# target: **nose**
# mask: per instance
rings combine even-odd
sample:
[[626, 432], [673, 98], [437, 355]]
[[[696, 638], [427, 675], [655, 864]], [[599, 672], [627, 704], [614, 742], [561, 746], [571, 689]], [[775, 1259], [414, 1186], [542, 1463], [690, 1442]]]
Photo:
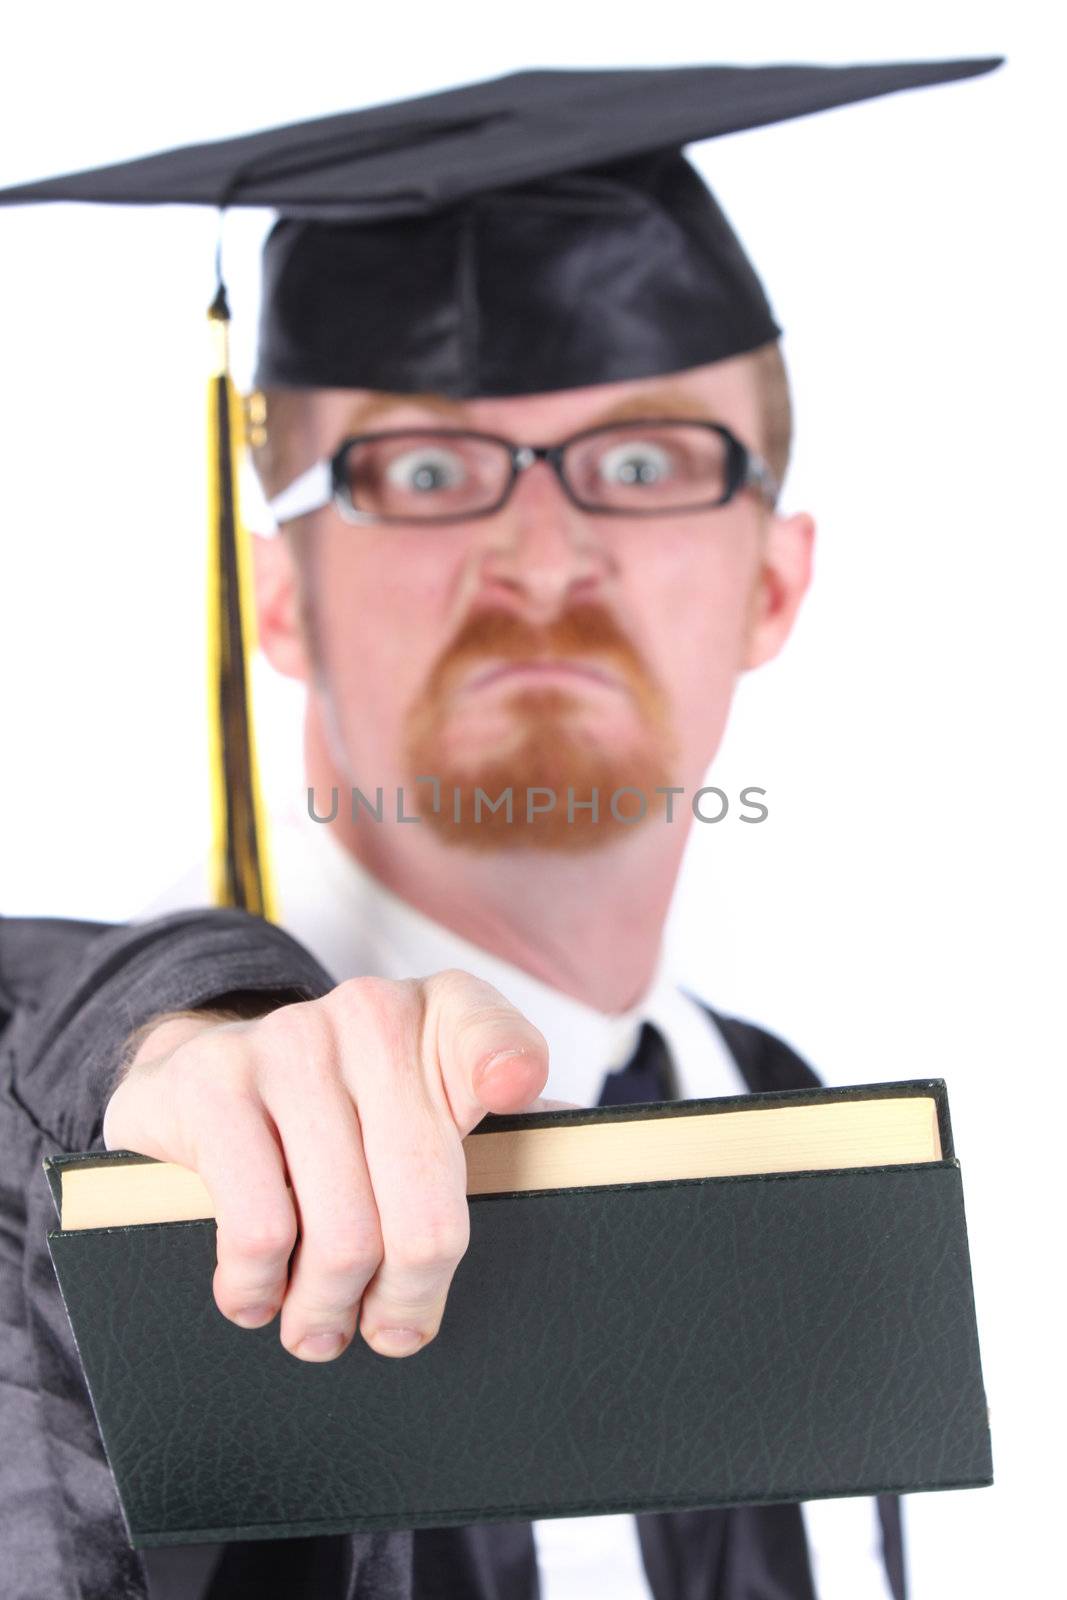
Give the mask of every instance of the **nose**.
[[570, 502], [550, 463], [538, 459], [522, 469], [507, 504], [490, 520], [486, 543], [481, 549], [480, 575], [484, 599], [515, 604], [535, 620], [546, 620], [566, 610], [569, 605], [597, 598], [615, 568], [609, 547], [595, 526], [595, 520]]

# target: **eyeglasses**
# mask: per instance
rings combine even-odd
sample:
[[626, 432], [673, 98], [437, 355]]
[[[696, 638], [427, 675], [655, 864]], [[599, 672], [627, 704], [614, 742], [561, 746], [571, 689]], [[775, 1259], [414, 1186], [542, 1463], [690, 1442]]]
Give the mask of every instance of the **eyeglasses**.
[[590, 428], [552, 446], [519, 445], [498, 436], [453, 428], [392, 430], [347, 437], [330, 460], [318, 462], [270, 502], [270, 510], [279, 526], [334, 502], [341, 516], [351, 523], [448, 523], [491, 515], [506, 505], [521, 474], [539, 461], [550, 465], [569, 500], [581, 510], [596, 514], [635, 516], [691, 512], [723, 506], [744, 489], [754, 488], [772, 505], [779, 489], [768, 466], [720, 423], [655, 418]]

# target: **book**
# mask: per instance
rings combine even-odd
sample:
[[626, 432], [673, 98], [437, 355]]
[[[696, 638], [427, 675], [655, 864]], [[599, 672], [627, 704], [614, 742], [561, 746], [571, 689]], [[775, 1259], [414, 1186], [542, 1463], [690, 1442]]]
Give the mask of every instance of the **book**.
[[216, 1230], [209, 1195], [194, 1172], [122, 1151], [53, 1157], [44, 1163], [61, 1222], [48, 1242], [134, 1547], [794, 1500], [989, 1484], [993, 1479], [961, 1185], [942, 1080], [815, 1090], [486, 1118], [466, 1140], [471, 1234], [435, 1341], [403, 1361], [378, 1356], [358, 1337], [333, 1363], [300, 1363], [279, 1344], [277, 1323], [244, 1331], [220, 1315], [212, 1296]]

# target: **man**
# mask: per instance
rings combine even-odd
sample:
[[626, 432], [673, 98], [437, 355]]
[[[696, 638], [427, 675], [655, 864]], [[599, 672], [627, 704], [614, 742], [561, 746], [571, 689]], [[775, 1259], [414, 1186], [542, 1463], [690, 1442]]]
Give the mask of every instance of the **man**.
[[[777, 1039], [710, 1014], [679, 991], [661, 965], [661, 934], [702, 777], [718, 745], [738, 675], [770, 659], [786, 640], [809, 580], [813, 521], [776, 509], [788, 452], [788, 392], [767, 302], [724, 219], [659, 124], [638, 148], [599, 149], [594, 170], [553, 167], [540, 185], [485, 184], [413, 221], [282, 221], [267, 247], [259, 469], [283, 536], [258, 550], [260, 641], [275, 668], [307, 683], [306, 774], [312, 817], [280, 830], [276, 862], [283, 933], [230, 915], [181, 914], [125, 930], [15, 928], [4, 935], [14, 1163], [7, 1209], [31, 1235], [42, 1201], [22, 1194], [27, 1154], [104, 1142], [195, 1167], [211, 1191], [218, 1220], [218, 1309], [246, 1328], [272, 1322], [295, 1359], [327, 1362], [360, 1336], [381, 1354], [405, 1360], [434, 1339], [468, 1235], [461, 1140], [486, 1112], [522, 1109], [542, 1094], [583, 1103], [807, 1085], [813, 1076]], [[533, 1596], [578, 1595], [608, 1580], [623, 1594], [809, 1597], [815, 1592], [803, 1514], [794, 1506], [509, 1526], [136, 1557], [118, 1547], [103, 1460], [69, 1378], [70, 1351], [51, 1287], [21, 1278], [27, 1315], [11, 1371], [39, 1373], [18, 1398], [22, 1467], [52, 1489], [15, 1570], [70, 1582], [62, 1529], [98, 1540], [83, 1559], [88, 1592], [233, 1594], [284, 1581], [286, 1594]], [[847, 1594], [904, 1593], [899, 1522], [883, 1502], [884, 1577], [868, 1502], [849, 1504], [836, 1540], [856, 1539]], [[49, 1393], [74, 1415], [80, 1460], [48, 1463]], [[789, 113], [964, 71], [957, 67], [801, 98]], [[49, 1374], [27, 1329], [45, 1306], [53, 1317]], [[510, 86], [514, 103], [543, 107], [546, 74]], [[367, 817], [378, 789], [418, 805]], [[464, 134], [454, 107], [441, 139]], [[496, 807], [510, 789], [519, 815]]]

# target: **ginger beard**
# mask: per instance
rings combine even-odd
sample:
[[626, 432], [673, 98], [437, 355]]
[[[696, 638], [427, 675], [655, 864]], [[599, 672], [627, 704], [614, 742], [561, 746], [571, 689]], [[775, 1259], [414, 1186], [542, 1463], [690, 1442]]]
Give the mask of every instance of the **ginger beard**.
[[[444, 842], [466, 848], [583, 851], [610, 844], [659, 813], [665, 800], [654, 791], [669, 785], [675, 756], [666, 699], [646, 662], [604, 606], [578, 605], [548, 625], [536, 626], [507, 612], [485, 611], [472, 615], [439, 657], [407, 718], [406, 769], [420, 814]], [[551, 809], [527, 813], [527, 790], [551, 790], [556, 800]], [[509, 788], [514, 796], [511, 821], [504, 806], [494, 811], [483, 801], [476, 813], [476, 790], [493, 801]], [[429, 785], [414, 780], [429, 776], [439, 779], [440, 809], [434, 810]], [[610, 798], [620, 789], [637, 789], [648, 803], [643, 818], [638, 794], [620, 795], [613, 815]], [[597, 814], [584, 805], [596, 792], [599, 802]]]

